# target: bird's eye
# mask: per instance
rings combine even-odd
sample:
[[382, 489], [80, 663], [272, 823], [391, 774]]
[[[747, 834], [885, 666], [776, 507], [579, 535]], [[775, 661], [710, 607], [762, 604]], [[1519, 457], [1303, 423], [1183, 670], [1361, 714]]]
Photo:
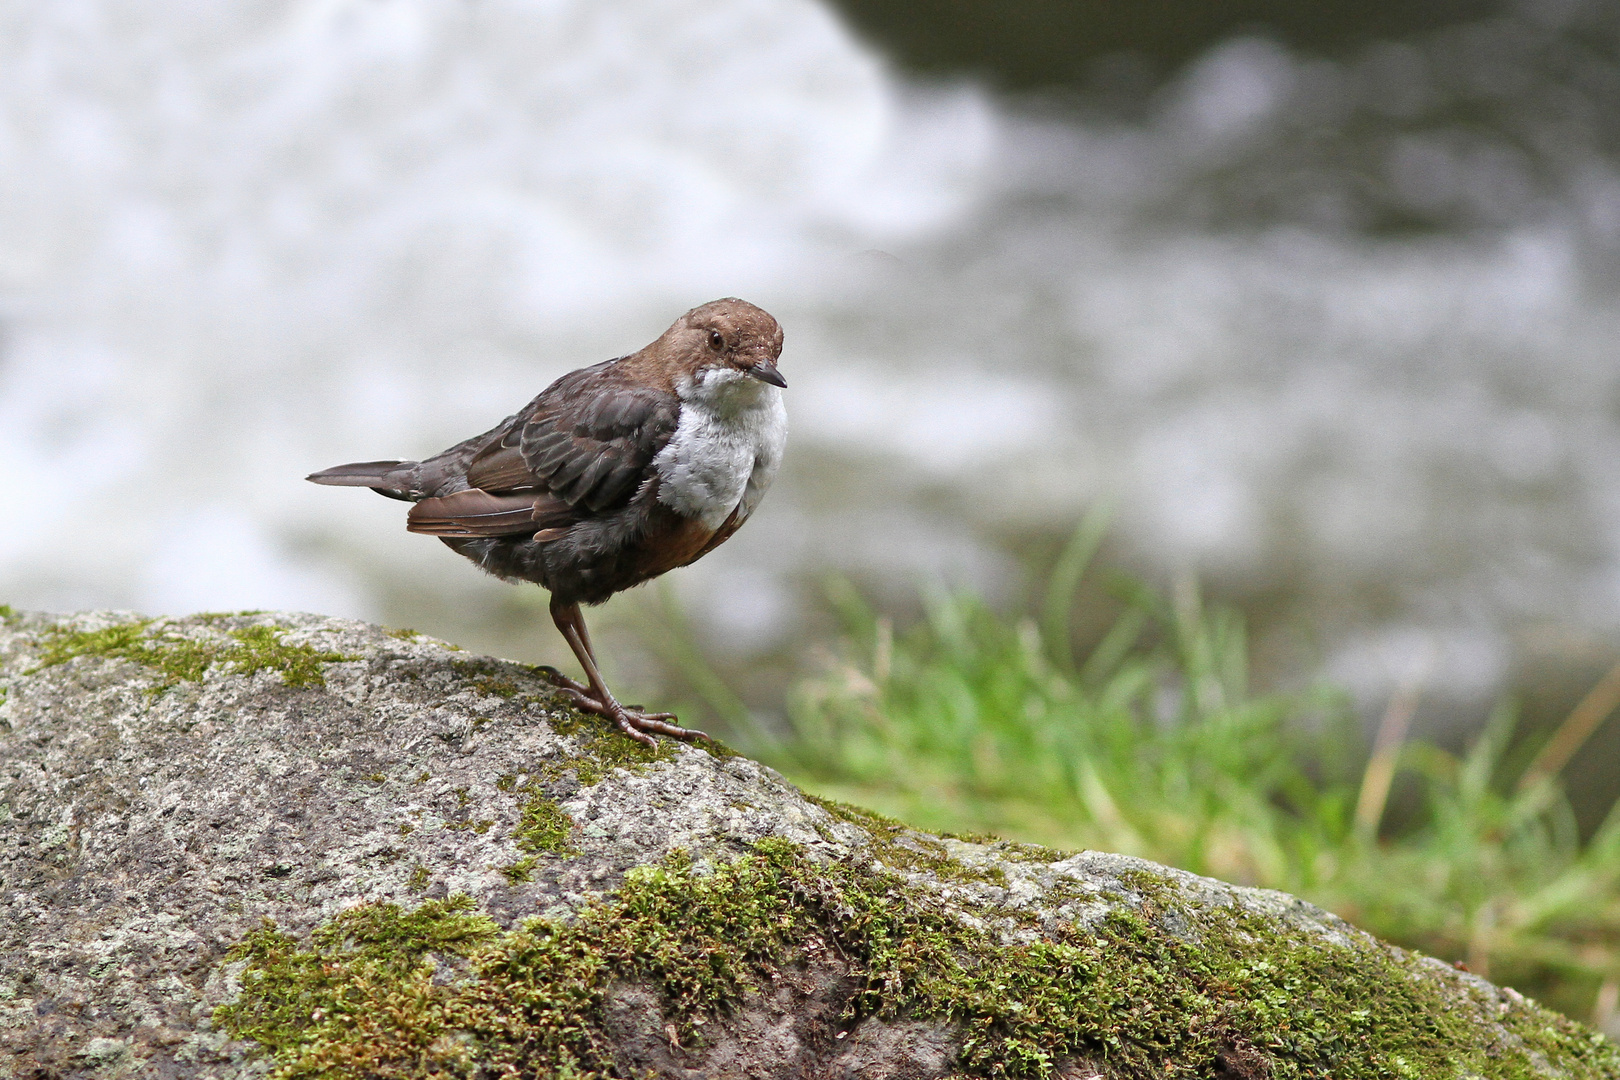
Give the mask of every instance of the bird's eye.
[[712, 349], [718, 352], [723, 350], [725, 345], [725, 340], [722, 334], [716, 330], [711, 330], [709, 336], [709, 344]]

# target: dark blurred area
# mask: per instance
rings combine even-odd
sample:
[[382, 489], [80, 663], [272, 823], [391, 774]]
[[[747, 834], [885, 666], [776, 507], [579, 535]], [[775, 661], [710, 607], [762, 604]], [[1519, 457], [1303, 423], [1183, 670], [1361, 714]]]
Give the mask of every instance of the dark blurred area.
[[1373, 42], [1403, 38], [1497, 14], [1503, 6], [1479, 0], [1385, 0], [1380, 3], [1292, 3], [1285, 0], [1140, 0], [1130, 4], [1101, 0], [1028, 0], [1016, 3], [993, 0], [832, 0], [856, 30], [909, 70], [931, 75], [973, 75], [1007, 91], [1097, 91], [1121, 97], [1148, 92], [1174, 69], [1226, 38], [1239, 35], [1272, 36], [1291, 48], [1341, 58]]
[[1514, 228], [1584, 197], [1592, 158], [1620, 156], [1620, 5], [1605, 0], [1508, 4], [1468, 0], [1303, 5], [1254, 0], [1234, 4], [1163, 0], [1140, 4], [1029, 2], [834, 0], [851, 25], [907, 71], [933, 77], [971, 77], [1030, 106], [1118, 122], [1141, 122], [1163, 108], [1166, 84], [1223, 43], [1246, 38], [1277, 45], [1276, 67], [1296, 66], [1269, 136], [1246, 152], [1218, 151], [1159, 209], [1199, 224], [1263, 226], [1289, 222], [1377, 235]]

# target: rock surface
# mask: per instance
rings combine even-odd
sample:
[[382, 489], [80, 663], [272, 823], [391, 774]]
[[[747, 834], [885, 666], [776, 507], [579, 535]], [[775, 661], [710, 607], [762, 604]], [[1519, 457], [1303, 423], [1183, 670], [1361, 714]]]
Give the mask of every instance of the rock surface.
[[1232, 887], [1126, 857], [927, 836], [856, 810], [810, 799], [765, 766], [727, 752], [666, 742], [654, 754], [564, 707], [535, 671], [364, 624], [306, 615], [252, 614], [149, 621], [114, 612], [61, 617], [4, 612], [0, 637], [0, 1076], [495, 1075], [926, 1077], [953, 1075], [1620, 1077], [1620, 1054], [1597, 1034], [1474, 977], [1378, 943], [1317, 908], [1278, 893]]

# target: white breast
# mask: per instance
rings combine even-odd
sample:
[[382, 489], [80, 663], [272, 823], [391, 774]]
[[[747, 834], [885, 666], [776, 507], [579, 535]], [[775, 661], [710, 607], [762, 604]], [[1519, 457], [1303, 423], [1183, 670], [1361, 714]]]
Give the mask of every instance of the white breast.
[[660, 481], [658, 499], [686, 518], [699, 518], [710, 529], [718, 528], [737, 509], [741, 520], [748, 518], [775, 476], [785, 444], [787, 424], [780, 390], [734, 369], [710, 369], [676, 386], [682, 403], [677, 430], [654, 461]]

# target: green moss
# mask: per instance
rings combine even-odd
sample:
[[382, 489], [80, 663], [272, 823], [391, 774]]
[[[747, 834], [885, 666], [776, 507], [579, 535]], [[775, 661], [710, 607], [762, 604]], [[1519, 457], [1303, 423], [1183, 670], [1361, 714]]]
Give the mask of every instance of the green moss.
[[499, 931], [486, 917], [470, 914], [472, 903], [464, 895], [444, 902], [430, 901], [408, 914], [391, 905], [369, 905], [349, 910], [315, 931], [307, 951], [268, 921], [249, 935], [232, 956], [249, 960], [239, 1000], [216, 1011], [215, 1021], [234, 1031], [245, 1031], [280, 1060], [296, 1059], [311, 1030], [360, 1019], [350, 1016], [358, 987], [385, 989], [393, 996], [414, 991], [418, 998], [431, 997], [431, 987], [413, 986], [429, 955], [463, 956]]
[[941, 880], [984, 883], [1004, 887], [1006, 883], [1004, 871], [997, 865], [974, 866], [952, 856], [938, 838], [917, 831], [901, 822], [870, 810], [805, 793], [804, 798], [842, 820], [861, 828], [871, 840], [873, 855], [889, 867], [928, 874]]
[[696, 740], [691, 744], [703, 750], [715, 759], [720, 760], [746, 756], [717, 738], [711, 736], [704, 740]]
[[1500, 1017], [1500, 1021], [1509, 1032], [1521, 1040], [1526, 1049], [1554, 1062], [1578, 1062], [1582, 1068], [1571, 1070], [1571, 1075], [1613, 1076], [1617, 1054], [1615, 1044], [1600, 1033], [1527, 1001], [1529, 1007], [1512, 1009]]
[[569, 855], [575, 851], [571, 841], [574, 825], [572, 818], [536, 785], [530, 784], [519, 790], [527, 796], [521, 812], [520, 822], [513, 835], [520, 849], [532, 855], [548, 854]]
[[566, 714], [548, 718], [553, 730], [564, 736], [577, 736], [585, 739], [584, 754], [604, 763], [604, 770], [589, 772], [593, 779], [587, 780], [581, 777], [581, 783], [586, 785], [597, 782], [613, 768], [622, 767], [638, 772], [648, 764], [674, 759], [680, 745], [689, 745], [701, 750], [718, 761], [743, 755], [716, 739], [698, 739], [689, 743], [666, 737], [658, 737], [656, 750], [628, 737], [613, 723], [595, 714], [571, 708]]
[[1049, 864], [1066, 859], [1074, 855], [1074, 851], [1050, 848], [1042, 845], [1009, 840], [992, 834], [980, 833], [943, 833], [944, 837], [965, 842], [978, 844], [990, 848], [997, 857], [1011, 862]]
[[573, 820], [539, 784], [529, 781], [519, 784], [516, 775], [506, 774], [496, 780], [497, 790], [516, 793], [524, 799], [519, 813], [520, 819], [513, 836], [518, 848], [526, 854], [513, 863], [495, 868], [514, 885], [531, 879], [533, 869], [540, 863], [542, 856], [571, 857], [578, 852], [572, 841], [575, 826]]
[[0, 621], [8, 622], [15, 618], [15, 612], [11, 605], [7, 604], [0, 604]]
[[815, 864], [789, 843], [772, 840], [731, 864], [699, 868], [676, 856], [662, 867], [633, 870], [615, 898], [585, 907], [571, 923], [535, 919], [504, 933], [474, 913], [465, 898], [405, 911], [386, 903], [346, 911], [301, 944], [269, 926], [249, 936], [233, 955], [247, 961], [240, 997], [215, 1015], [233, 1036], [256, 1040], [273, 1056], [278, 1077], [537, 1075], [619, 1076], [602, 1023], [607, 987], [630, 980], [655, 988], [684, 1046], [702, 1045], [701, 1025], [734, 1009], [811, 943], [822, 943], [849, 963], [851, 991], [844, 1018], [912, 1016], [946, 1021], [962, 1036], [957, 1071], [978, 1076], [1049, 1076], [1074, 1057], [1103, 1062], [1111, 1076], [1196, 1077], [1217, 1074], [1220, 1060], [1254, 1063], [1251, 1074], [1276, 1078], [1529, 1077], [1540, 1053], [1577, 1078], [1620, 1076], [1620, 1052], [1591, 1031], [1528, 1003], [1509, 1006], [1504, 1022], [1525, 1041], [1486, 1042], [1474, 1015], [1497, 1017], [1498, 1002], [1461, 984], [1443, 992], [1432, 977], [1415, 977], [1420, 962], [1369, 942], [1338, 946], [1306, 934], [1282, 937], [1266, 920], [1232, 909], [1199, 910], [1197, 941], [1186, 935], [1191, 919], [1167, 919], [1170, 889], [1142, 909], [1120, 911], [1089, 927], [1066, 926], [1036, 942], [1008, 944], [942, 910], [932, 894], [846, 864]]
[[583, 741], [579, 753], [557, 761], [546, 762], [541, 774], [550, 780], [560, 780], [571, 772], [580, 786], [589, 786], [599, 782], [618, 767], [639, 773], [653, 763], [673, 760], [678, 752], [678, 742], [659, 738], [656, 747], [650, 747], [625, 735], [613, 724], [595, 715], [571, 709], [567, 714], [548, 718], [553, 730], [566, 737], [578, 737]]
[[878, 832], [888, 832], [907, 829], [906, 825], [898, 820], [865, 808], [804, 792], [804, 798], [841, 820], [856, 825], [869, 833]]
[[385, 631], [389, 636], [396, 639], [408, 641], [414, 640], [421, 636], [419, 631], [407, 628], [392, 628]]
[[279, 671], [289, 686], [320, 687], [325, 685], [323, 665], [355, 658], [334, 652], [316, 650], [308, 646], [283, 644], [280, 640], [281, 632], [275, 627], [261, 625], [232, 631], [229, 635], [246, 645], [246, 656], [239, 650], [220, 658], [233, 664], [241, 675], [250, 675], [261, 670]]
[[[616, 725], [593, 714], [569, 707], [565, 712], [552, 714], [548, 721], [559, 735], [584, 739], [583, 751], [562, 763], [551, 763], [546, 774], [552, 780], [572, 770], [581, 786], [596, 784], [616, 767], [639, 771], [651, 763], [673, 759], [679, 746], [675, 740], [659, 738], [656, 750], [626, 736]], [[453, 660], [450, 667], [479, 694], [555, 708], [557, 701], [555, 689], [542, 666], [521, 665], [495, 660]], [[717, 760], [740, 756], [737, 751], [713, 739], [693, 742]]]
[[531, 879], [533, 870], [545, 855], [571, 857], [578, 852], [572, 841], [574, 821], [537, 783], [529, 782], [518, 787], [515, 777], [502, 777], [508, 784], [500, 790], [515, 791], [524, 797], [519, 823], [514, 832], [514, 841], [526, 855], [515, 862], [496, 868], [514, 885]]
[[514, 886], [531, 880], [533, 871], [540, 861], [539, 856], [529, 855], [509, 864], [502, 865], [494, 868], [499, 872]]
[[92, 631], [54, 630], [45, 636], [40, 661], [30, 673], [86, 656], [117, 658], [138, 663], [156, 672], [160, 679], [149, 691], [157, 694], [179, 683], [199, 680], [213, 664], [229, 664], [239, 675], [250, 676], [260, 671], [278, 671], [289, 686], [324, 687], [324, 665], [353, 657], [281, 642], [282, 629], [263, 625], [231, 630], [222, 638], [193, 639], [154, 626], [154, 620], [141, 620]]
[[407, 883], [408, 889], [415, 893], [425, 892], [431, 882], [431, 874], [425, 865], [418, 863], [413, 869]]
[[471, 683], [476, 692], [484, 695], [510, 699], [523, 692], [523, 688], [516, 680], [510, 666], [497, 661], [483, 660], [462, 661], [456, 660], [451, 662], [452, 671]]

